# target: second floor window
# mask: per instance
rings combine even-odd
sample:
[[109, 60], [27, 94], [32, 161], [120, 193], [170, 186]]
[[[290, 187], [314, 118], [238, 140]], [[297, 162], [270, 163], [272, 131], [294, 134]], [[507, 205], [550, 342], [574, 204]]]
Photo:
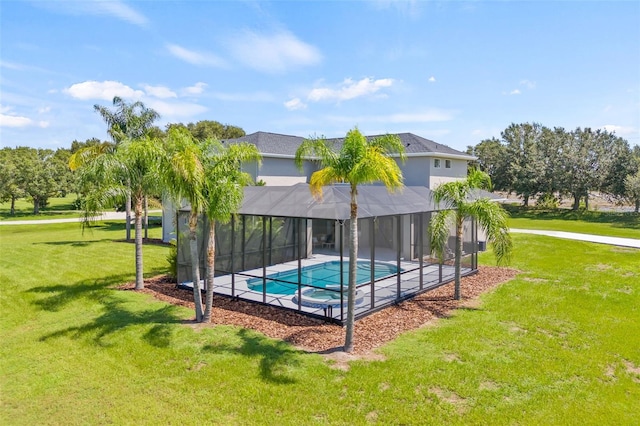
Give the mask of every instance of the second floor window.
[[445, 160], [445, 168], [451, 168], [451, 160]]
[[440, 168], [441, 166], [441, 160], [439, 159], [434, 159], [434, 168]]

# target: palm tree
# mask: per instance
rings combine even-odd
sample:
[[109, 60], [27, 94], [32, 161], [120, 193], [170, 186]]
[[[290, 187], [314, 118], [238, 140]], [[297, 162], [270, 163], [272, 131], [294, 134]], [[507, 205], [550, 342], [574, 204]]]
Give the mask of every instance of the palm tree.
[[153, 139], [147, 137], [135, 139], [122, 139], [117, 150], [107, 155], [100, 155], [85, 163], [79, 169], [81, 181], [94, 183], [94, 189], [87, 195], [85, 205], [85, 224], [89, 223], [105, 209], [128, 198], [132, 200], [134, 208], [135, 228], [136, 290], [144, 288], [143, 274], [142, 233], [143, 200], [149, 194], [153, 193], [159, 189], [159, 160], [162, 156], [161, 146]]
[[322, 197], [322, 186], [342, 182], [350, 184], [350, 221], [349, 280], [348, 284], [346, 333], [344, 350], [352, 353], [354, 345], [353, 340], [355, 317], [356, 277], [358, 238], [358, 219], [357, 189], [358, 185], [380, 181], [391, 191], [402, 187], [402, 173], [396, 161], [390, 158], [390, 154], [397, 154], [404, 161], [404, 148], [399, 138], [394, 135], [387, 135], [368, 140], [356, 127], [348, 132], [339, 152], [334, 151], [323, 138], [306, 139], [296, 151], [295, 163], [301, 170], [304, 159], [318, 159], [322, 168], [312, 174], [310, 181], [310, 188], [313, 194], [318, 197]]
[[213, 301], [213, 288], [215, 272], [215, 232], [216, 222], [227, 223], [235, 212], [240, 208], [244, 194], [243, 187], [253, 182], [251, 175], [242, 171], [241, 167], [244, 162], [260, 162], [261, 156], [259, 151], [255, 145], [246, 143], [234, 144], [225, 147], [215, 139], [206, 139], [202, 145], [205, 175], [202, 194], [206, 201], [204, 205], [204, 213], [208, 222], [208, 229], [206, 263], [206, 295], [204, 316], [201, 322], [211, 322], [211, 317]]
[[487, 240], [492, 246], [498, 265], [509, 261], [512, 248], [512, 243], [507, 224], [507, 213], [501, 206], [487, 198], [480, 198], [474, 199], [474, 192], [480, 189], [490, 189], [491, 183], [489, 175], [476, 169], [472, 169], [466, 179], [445, 183], [437, 187], [433, 193], [433, 198], [436, 203], [444, 203], [448, 209], [440, 211], [434, 215], [429, 226], [429, 233], [432, 252], [443, 262], [445, 249], [450, 233], [451, 225], [455, 226], [455, 300], [461, 300], [460, 279], [464, 224], [465, 219], [473, 219], [478, 221], [480, 227], [486, 231]]
[[[116, 95], [112, 100], [115, 110], [113, 111], [104, 106], [94, 105], [94, 110], [99, 113], [108, 126], [108, 131], [114, 142], [114, 150], [124, 139], [135, 139], [143, 137], [152, 128], [153, 122], [161, 116], [155, 110], [148, 108], [141, 102], [128, 103]], [[130, 228], [131, 206], [132, 201], [128, 196], [125, 202], [126, 216], [126, 239], [130, 241]]]
[[203, 317], [203, 311], [200, 284], [200, 270], [197, 237], [197, 228], [199, 215], [202, 211], [206, 201], [203, 195], [204, 169], [202, 162], [202, 150], [189, 131], [184, 128], [170, 128], [165, 141], [165, 154], [162, 177], [169, 194], [178, 204], [184, 200], [188, 201], [191, 207], [189, 222], [189, 241], [194, 301], [195, 305], [196, 321], [200, 322]]

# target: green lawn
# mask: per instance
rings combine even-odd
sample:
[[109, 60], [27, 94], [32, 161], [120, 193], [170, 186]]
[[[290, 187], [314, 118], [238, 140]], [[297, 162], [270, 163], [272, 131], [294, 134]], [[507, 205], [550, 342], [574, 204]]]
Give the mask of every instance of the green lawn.
[[568, 209], [546, 210], [516, 206], [505, 206], [510, 213], [509, 226], [513, 228], [562, 231], [631, 238], [640, 238], [640, 214], [591, 211], [573, 211]]
[[26, 199], [18, 199], [15, 204], [15, 215], [10, 215], [10, 202], [0, 203], [0, 221], [7, 220], [29, 220], [48, 219], [67, 218], [80, 217], [80, 212], [75, 210], [73, 204], [77, 197], [75, 194], [69, 194], [63, 197], [50, 198], [48, 206], [41, 209], [38, 215], [33, 215], [33, 203]]
[[[191, 311], [154, 300], [143, 294], [113, 290], [108, 287], [134, 278], [133, 244], [121, 242], [124, 224], [113, 222], [83, 234], [78, 224], [0, 227], [0, 334], [0, 387], [2, 394], [0, 417], [1, 424], [315, 424], [640, 424], [640, 286], [640, 251], [529, 235], [514, 235], [516, 251], [512, 265], [525, 273], [485, 295], [479, 308], [465, 309], [431, 327], [407, 333], [381, 349], [386, 361], [355, 362], [347, 372], [330, 368], [320, 355], [303, 353], [282, 342], [242, 329], [227, 326], [196, 331], [181, 322], [193, 315]], [[146, 275], [164, 272], [168, 248], [149, 245], [144, 248]], [[480, 260], [490, 262], [490, 254], [484, 253]]]

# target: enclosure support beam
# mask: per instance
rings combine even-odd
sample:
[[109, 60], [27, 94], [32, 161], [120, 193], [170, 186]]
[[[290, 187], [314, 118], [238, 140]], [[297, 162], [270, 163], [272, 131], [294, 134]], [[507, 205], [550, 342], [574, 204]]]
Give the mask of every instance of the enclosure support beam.
[[235, 295], [235, 270], [234, 266], [235, 248], [235, 229], [236, 215], [232, 215], [231, 218], [231, 256], [230, 260], [231, 278], [231, 294], [233, 298]]
[[340, 287], [341, 291], [340, 296], [340, 320], [344, 322], [344, 282], [343, 275], [344, 277], [343, 271], [343, 252], [344, 248], [343, 243], [344, 220], [338, 221], [339, 225], [340, 248], [339, 253], [340, 251]]
[[242, 214], [242, 233], [241, 246], [242, 252], [241, 263], [241, 267], [243, 271], [246, 270], [245, 264], [246, 248], [246, 216]]
[[297, 234], [297, 244], [298, 278], [298, 310], [301, 310], [301, 286], [302, 274], [301, 269], [302, 271], [302, 260], [301, 256], [302, 246], [302, 218], [298, 218], [295, 223], [296, 223], [298, 231]]
[[422, 291], [424, 284], [424, 273], [423, 269], [424, 265], [424, 232], [423, 225], [424, 227], [423, 218], [423, 213], [418, 213], [418, 241], [419, 245], [418, 249], [419, 263], [419, 287]]
[[370, 284], [371, 288], [370, 292], [371, 296], [371, 308], [373, 309], [375, 306], [375, 247], [376, 243], [375, 236], [375, 224], [377, 219], [378, 218], [374, 217], [370, 219], [369, 233], [370, 247], [370, 266], [371, 264], [370, 273]]
[[397, 279], [397, 292], [396, 297], [398, 300], [401, 296], [401, 259], [402, 237], [401, 215], [396, 215], [397, 252], [397, 271], [396, 275]]
[[266, 217], [262, 215], [262, 259], [263, 281], [263, 303], [266, 303], [266, 284], [267, 286], [266, 279], [267, 281], [266, 274], [266, 221]]

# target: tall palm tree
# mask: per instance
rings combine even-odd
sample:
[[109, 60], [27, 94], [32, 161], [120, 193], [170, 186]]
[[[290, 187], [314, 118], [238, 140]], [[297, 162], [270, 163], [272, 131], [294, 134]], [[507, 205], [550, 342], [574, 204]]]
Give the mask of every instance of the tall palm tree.
[[322, 197], [322, 186], [342, 182], [350, 184], [350, 221], [349, 280], [348, 284], [346, 333], [344, 350], [352, 353], [354, 345], [353, 339], [355, 318], [356, 278], [358, 239], [358, 219], [357, 189], [358, 185], [381, 181], [391, 191], [402, 187], [402, 173], [397, 163], [389, 156], [396, 153], [404, 161], [404, 147], [398, 137], [394, 135], [387, 135], [368, 140], [356, 127], [348, 132], [338, 153], [322, 138], [306, 139], [296, 151], [295, 163], [301, 169], [305, 159], [317, 159], [323, 168], [313, 173], [310, 180], [310, 188], [313, 194], [318, 197]]
[[85, 223], [89, 223], [105, 209], [130, 197], [134, 205], [135, 228], [136, 289], [144, 288], [143, 274], [142, 229], [143, 201], [145, 197], [159, 189], [159, 160], [162, 156], [161, 146], [153, 139], [147, 137], [135, 139], [123, 139], [120, 143], [118, 150], [108, 155], [99, 155], [79, 168], [80, 177], [82, 181], [94, 183], [94, 189], [87, 195], [85, 205]]
[[204, 205], [204, 213], [208, 223], [208, 230], [206, 260], [206, 290], [205, 311], [201, 322], [211, 322], [211, 317], [213, 301], [213, 290], [215, 271], [215, 232], [216, 222], [227, 223], [235, 212], [240, 208], [244, 194], [243, 187], [253, 182], [251, 175], [242, 171], [241, 167], [244, 162], [260, 162], [261, 156], [259, 151], [255, 145], [246, 143], [234, 144], [225, 147], [215, 139], [206, 139], [202, 145], [205, 175], [202, 194], [206, 201]]
[[502, 264], [509, 261], [512, 249], [512, 243], [507, 224], [507, 213], [501, 206], [487, 198], [474, 198], [474, 191], [481, 189], [491, 189], [491, 181], [489, 175], [477, 169], [472, 169], [466, 179], [445, 183], [437, 187], [433, 193], [433, 198], [436, 203], [442, 203], [448, 210], [443, 210], [434, 215], [429, 226], [429, 233], [432, 253], [436, 254], [440, 261], [444, 261], [445, 248], [450, 234], [451, 226], [455, 226], [455, 300], [461, 300], [460, 280], [461, 276], [461, 265], [464, 225], [465, 218], [477, 220], [480, 227], [486, 231], [487, 241], [491, 244], [498, 264]]
[[[111, 110], [106, 107], [99, 105], [94, 105], [94, 110], [99, 113], [108, 126], [108, 131], [114, 142], [113, 149], [117, 149], [117, 147], [124, 139], [135, 139], [143, 137], [152, 128], [153, 122], [157, 120], [160, 116], [155, 110], [148, 108], [140, 101], [128, 103], [116, 95], [112, 100], [114, 110]], [[130, 241], [130, 228], [131, 206], [132, 201], [129, 197], [125, 200], [126, 220], [126, 239]]]
[[189, 219], [189, 241], [194, 301], [195, 305], [196, 321], [200, 322], [203, 317], [203, 311], [200, 284], [200, 270], [197, 237], [198, 218], [207, 202], [203, 195], [204, 171], [202, 160], [203, 151], [191, 134], [186, 128], [169, 128], [165, 142], [165, 155], [162, 175], [167, 192], [178, 205], [184, 200], [189, 202], [191, 209]]

